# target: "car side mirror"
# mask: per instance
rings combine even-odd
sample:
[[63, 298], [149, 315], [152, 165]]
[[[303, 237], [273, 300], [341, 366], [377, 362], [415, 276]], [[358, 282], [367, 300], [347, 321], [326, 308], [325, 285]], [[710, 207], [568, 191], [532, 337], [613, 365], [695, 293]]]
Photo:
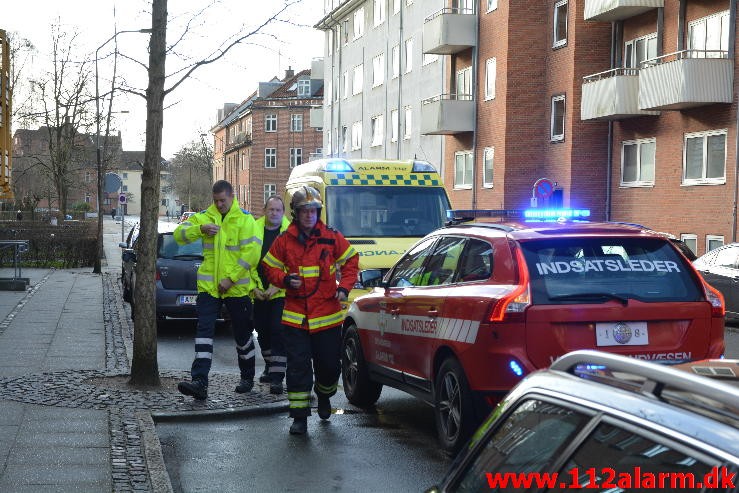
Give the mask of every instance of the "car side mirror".
[[118, 246], [121, 248], [125, 249], [129, 248], [127, 243], [125, 242], [119, 242]]
[[359, 276], [359, 283], [362, 288], [367, 289], [378, 287], [383, 287], [382, 279], [383, 275], [382, 271], [379, 269], [368, 269], [360, 271]]

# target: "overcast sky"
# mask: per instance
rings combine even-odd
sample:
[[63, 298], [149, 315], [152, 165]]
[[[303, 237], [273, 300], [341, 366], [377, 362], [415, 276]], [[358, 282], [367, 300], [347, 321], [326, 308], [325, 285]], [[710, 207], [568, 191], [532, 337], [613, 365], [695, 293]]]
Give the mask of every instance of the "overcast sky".
[[[227, 102], [239, 103], [255, 90], [258, 82], [270, 80], [274, 75], [281, 79], [289, 66], [296, 70], [308, 69], [313, 58], [323, 56], [323, 34], [311, 27], [323, 16], [323, 0], [303, 0], [288, 9], [281, 17], [285, 22], [273, 23], [260, 35], [249, 38], [251, 44], [232, 48], [228, 55], [213, 64], [201, 67], [185, 82], [166, 97], [162, 157], [171, 158], [176, 151], [191, 141], [200, 141], [200, 133], [207, 133], [216, 122], [216, 111]], [[94, 60], [95, 50], [99, 48], [99, 75], [100, 93], [108, 89], [112, 63], [103, 57], [114, 49], [111, 41], [100, 48], [117, 31], [150, 28], [150, 0], [23, 0], [4, 10], [0, 22], [0, 28], [30, 40], [39, 50], [32, 67], [25, 68], [28, 78], [37, 76], [42, 66], [48, 64], [51, 41], [51, 24], [60, 23], [68, 34], [77, 33], [76, 41], [82, 57], [87, 56]], [[190, 29], [176, 47], [177, 55], [167, 57], [167, 89], [178, 79], [174, 72], [214, 52], [227, 38], [243, 29], [251, 31], [277, 12], [285, 0], [168, 0], [168, 46], [181, 37], [187, 23]], [[126, 111], [130, 113], [117, 115], [116, 127], [122, 131], [124, 151], [144, 150], [145, 140], [145, 99], [135, 96], [118, 96], [113, 111]], [[119, 52], [147, 64], [148, 34], [122, 33], [117, 36]], [[123, 73], [128, 83], [144, 92], [147, 83], [145, 70], [135, 63], [119, 61], [119, 73]]]

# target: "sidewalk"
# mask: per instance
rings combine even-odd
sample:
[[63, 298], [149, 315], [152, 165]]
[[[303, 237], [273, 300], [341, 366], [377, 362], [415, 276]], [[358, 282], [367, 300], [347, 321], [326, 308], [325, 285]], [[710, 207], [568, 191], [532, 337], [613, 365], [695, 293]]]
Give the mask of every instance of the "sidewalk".
[[[92, 273], [92, 269], [23, 269], [23, 276], [31, 279], [27, 292], [0, 291], [0, 491], [31, 492], [172, 491], [151, 416], [171, 418], [240, 413], [260, 413], [287, 409], [285, 397], [270, 395], [267, 387], [257, 384], [254, 391], [246, 394], [234, 394], [233, 389], [239, 378], [238, 373], [211, 373], [208, 399], [202, 403], [181, 395], [168, 384], [152, 392], [127, 386], [131, 354], [133, 326], [119, 291], [121, 224], [108, 216], [104, 221], [104, 242], [105, 258], [102, 275]], [[161, 380], [171, 382], [189, 377], [188, 369], [160, 371]]]

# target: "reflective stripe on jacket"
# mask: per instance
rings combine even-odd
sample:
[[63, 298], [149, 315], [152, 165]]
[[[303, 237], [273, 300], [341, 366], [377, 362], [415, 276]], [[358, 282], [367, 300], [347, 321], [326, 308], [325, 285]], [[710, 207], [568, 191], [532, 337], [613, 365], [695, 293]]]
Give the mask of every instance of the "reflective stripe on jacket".
[[[272, 285], [285, 286], [285, 278], [287, 274], [296, 273], [301, 277], [302, 283], [300, 289], [287, 289], [282, 319], [283, 324], [311, 331], [320, 331], [340, 325], [344, 317], [340, 303], [335, 297], [338, 286], [345, 289], [348, 294], [356, 282], [358, 269], [358, 256], [356, 251], [340, 232], [327, 227], [319, 220], [310, 236], [299, 240], [299, 229], [293, 222], [284, 233], [277, 237], [262, 262], [267, 277]], [[340, 283], [337, 284], [336, 267], [340, 269]]]
[[[216, 298], [249, 296], [252, 289], [256, 288], [257, 267], [261, 253], [261, 242], [255, 233], [255, 220], [251, 214], [242, 210], [235, 199], [228, 213], [223, 219], [214, 203], [205, 211], [192, 215], [174, 230], [174, 239], [181, 244], [187, 244], [202, 238], [204, 259], [198, 270], [197, 277], [197, 292], [205, 292]], [[200, 225], [211, 223], [220, 226], [219, 232], [214, 237], [201, 233]], [[224, 294], [219, 294], [218, 289], [219, 282], [227, 277], [235, 284]]]
[[[264, 241], [265, 224], [266, 222], [265, 215], [256, 220], [256, 236], [260, 241], [260, 245], [263, 245]], [[274, 285], [280, 289], [269, 299], [285, 297], [285, 290], [283, 284], [282, 283]], [[290, 221], [283, 214], [281, 225], [279, 229], [281, 234], [282, 233], [287, 230], [288, 226], [290, 225]], [[267, 289], [268, 286], [262, 286], [261, 278], [257, 275], [256, 280], [258, 289], [263, 290]]]

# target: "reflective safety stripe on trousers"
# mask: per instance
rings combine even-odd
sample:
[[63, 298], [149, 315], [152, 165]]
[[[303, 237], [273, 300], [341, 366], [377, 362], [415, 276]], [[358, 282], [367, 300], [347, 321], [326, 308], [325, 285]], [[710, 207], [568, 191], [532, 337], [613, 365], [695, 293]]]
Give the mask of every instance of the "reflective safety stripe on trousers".
[[237, 351], [239, 359], [246, 360], [250, 359], [255, 357], [255, 352], [254, 339], [252, 334], [249, 339], [245, 345], [241, 346], [237, 346]]
[[289, 406], [291, 408], [310, 408], [310, 392], [288, 392]]
[[213, 343], [213, 338], [195, 338], [195, 359], [212, 359]]
[[324, 386], [318, 383], [315, 384], [315, 389], [317, 393], [320, 393], [326, 395], [330, 395], [336, 392], [338, 386], [338, 382], [336, 382], [336, 383], [330, 386]]

